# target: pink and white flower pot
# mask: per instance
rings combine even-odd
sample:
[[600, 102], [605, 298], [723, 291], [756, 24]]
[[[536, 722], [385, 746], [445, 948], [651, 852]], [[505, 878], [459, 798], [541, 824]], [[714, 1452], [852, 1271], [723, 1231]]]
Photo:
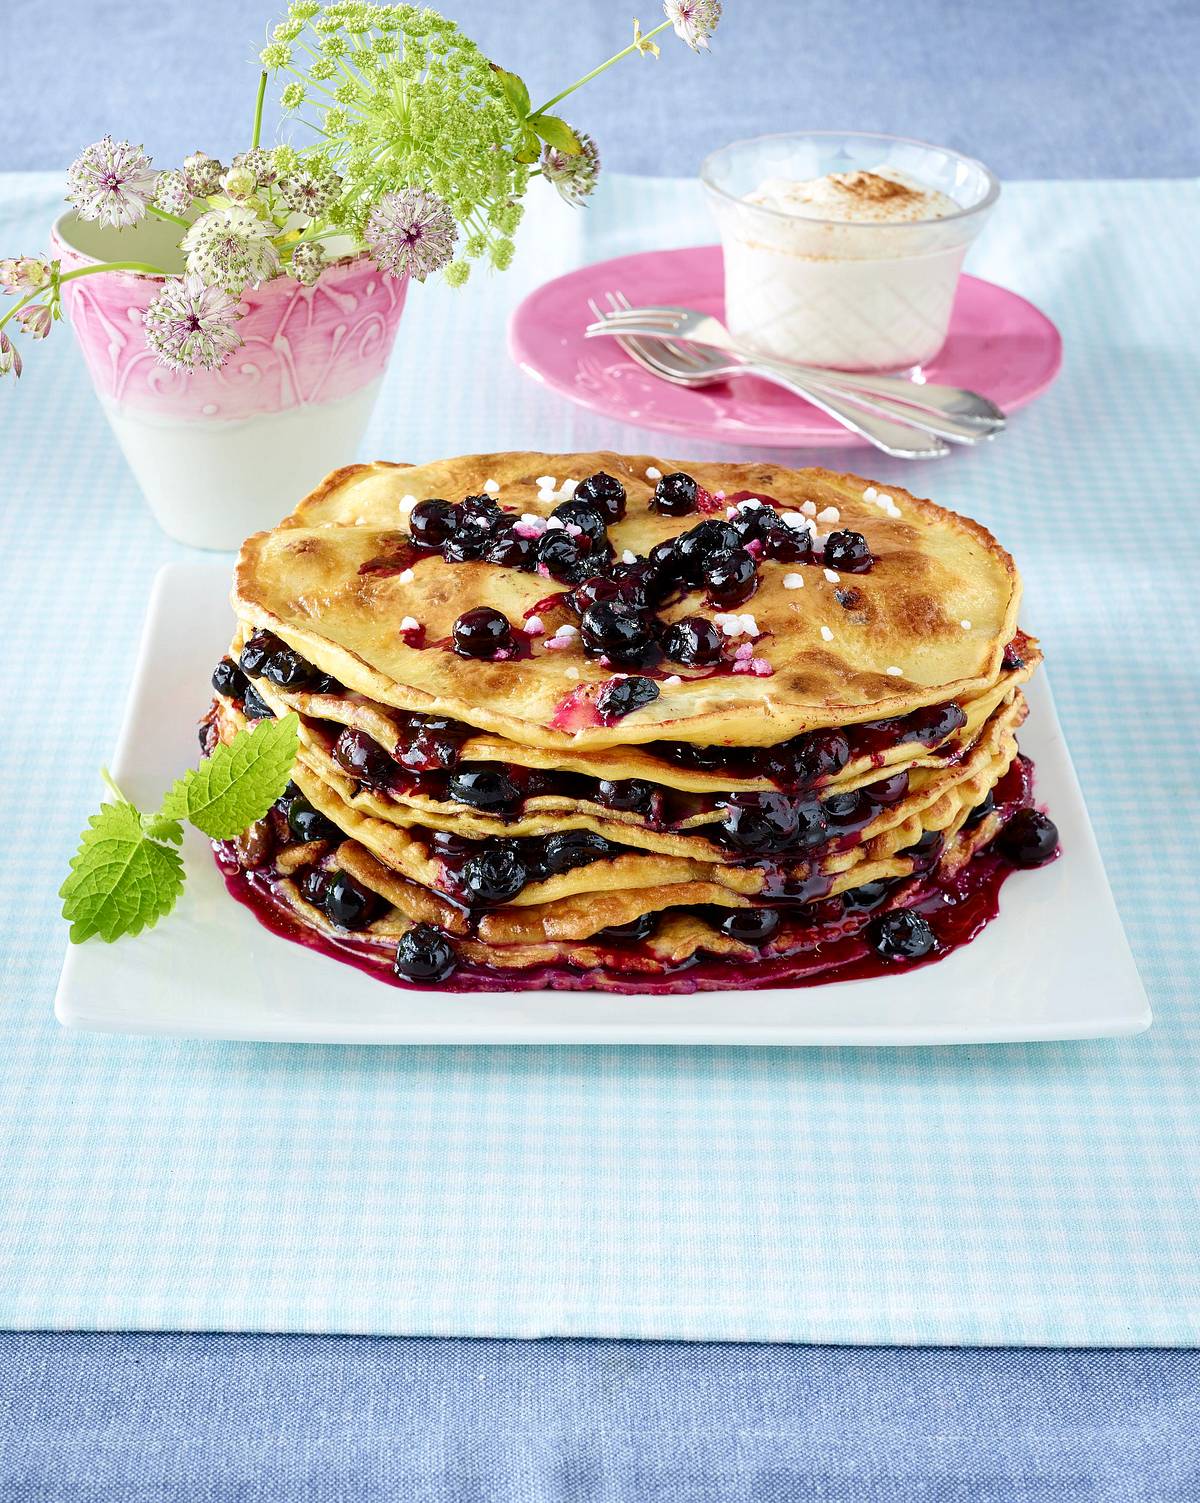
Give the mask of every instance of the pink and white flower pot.
[[[356, 457], [393, 346], [408, 284], [385, 274], [364, 254], [333, 261], [311, 288], [283, 275], [244, 293], [238, 331], [244, 343], [217, 371], [174, 372], [164, 367], [146, 345], [140, 316], [161, 289], [163, 277], [120, 271], [79, 278], [63, 286], [63, 302], [107, 418], [152, 512], [168, 536], [197, 548], [236, 549], [248, 534], [273, 526], [328, 472]], [[154, 220], [119, 232], [66, 213], [54, 225], [51, 250], [66, 270], [103, 260], [134, 260], [182, 271], [175, 226]]]

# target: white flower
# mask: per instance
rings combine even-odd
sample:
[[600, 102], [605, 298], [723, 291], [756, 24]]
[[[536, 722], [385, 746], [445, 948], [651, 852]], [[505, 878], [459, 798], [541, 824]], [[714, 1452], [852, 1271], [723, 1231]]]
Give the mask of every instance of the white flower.
[[198, 150], [186, 158], [183, 163], [184, 174], [193, 195], [197, 197], [206, 197], [217, 192], [220, 177], [224, 169], [219, 161]]
[[241, 342], [235, 327], [238, 315], [236, 301], [219, 287], [206, 285], [198, 276], [190, 275], [168, 279], [160, 293], [144, 312], [142, 318], [146, 341], [161, 363], [175, 370], [216, 369]]
[[73, 203], [80, 218], [119, 228], [132, 226], [143, 218], [154, 195], [155, 178], [150, 159], [141, 148], [124, 141], [116, 142], [108, 135], [89, 147], [72, 163], [68, 173], [68, 200]]
[[720, 20], [722, 8], [721, 0], [664, 0], [664, 13], [673, 26], [675, 33], [695, 51], [708, 50], [708, 39], [715, 30]]
[[540, 165], [543, 176], [554, 185], [561, 197], [569, 204], [579, 207], [595, 188], [600, 170], [599, 152], [593, 139], [584, 132], [576, 132], [581, 148], [578, 154], [570, 155], [548, 144], [543, 148]]
[[292, 275], [301, 285], [310, 286], [317, 282], [326, 264], [326, 256], [323, 248], [318, 242], [304, 242], [297, 245], [293, 251], [289, 268]]
[[208, 285], [222, 288], [231, 293], [239, 292], [248, 284], [257, 284], [270, 279], [278, 273], [280, 264], [278, 253], [271, 240], [274, 228], [270, 223], [262, 221], [249, 208], [234, 205], [210, 211], [194, 221], [180, 242], [187, 257], [187, 271]]
[[253, 148], [234, 156], [231, 166], [235, 169], [247, 169], [253, 174], [258, 186], [268, 186], [276, 181], [277, 171], [271, 152], [261, 148]]
[[324, 167], [315, 171], [302, 167], [279, 180], [279, 192], [286, 205], [295, 212], [314, 217], [324, 213], [339, 197], [342, 187], [342, 178], [336, 173]]
[[430, 274], [446, 265], [452, 258], [458, 230], [450, 209], [439, 197], [426, 189], [412, 187], [385, 196], [372, 211], [367, 221], [365, 238], [375, 259], [384, 270], [397, 277], [409, 275], [422, 282]]
[[190, 209], [193, 196], [184, 173], [177, 170], [167, 170], [159, 173], [156, 180], [154, 202], [155, 206], [178, 217], [184, 217]]

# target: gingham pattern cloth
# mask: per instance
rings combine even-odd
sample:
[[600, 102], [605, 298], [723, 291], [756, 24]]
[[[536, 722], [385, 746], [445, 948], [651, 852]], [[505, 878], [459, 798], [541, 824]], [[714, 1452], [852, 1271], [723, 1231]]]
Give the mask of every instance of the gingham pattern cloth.
[[[0, 902], [0, 1322], [13, 1327], [176, 1328], [528, 1336], [562, 1334], [862, 1343], [1193, 1344], [1200, 1335], [1200, 1045], [1197, 838], [1200, 297], [1194, 262], [1200, 212], [1193, 183], [1012, 184], [971, 265], [1041, 304], [1063, 329], [1068, 357], [1062, 379], [993, 446], [917, 470], [858, 451], [807, 458], [854, 465], [935, 495], [987, 523], [1017, 552], [1063, 720], [1124, 922], [1157, 1016], [1152, 1032], [1132, 1041], [900, 1050], [595, 1048], [346, 1048], [198, 1043], [66, 1034], [50, 1013], [65, 937], [54, 897], [79, 830], [101, 795], [96, 768], [112, 749], [152, 576], [162, 560], [185, 555], [158, 533], [134, 489], [66, 329], [30, 351], [22, 386], [0, 391], [4, 459], [0, 559], [5, 728], [0, 744], [4, 848]], [[417, 460], [474, 449], [680, 446], [573, 408], [514, 372], [505, 353], [505, 315], [539, 281], [589, 259], [711, 237], [697, 187], [687, 182], [610, 179], [587, 212], [543, 201], [524, 228], [517, 266], [458, 295], [430, 285], [413, 293], [365, 454]], [[61, 185], [49, 175], [0, 178], [0, 244], [8, 254], [42, 247]]]

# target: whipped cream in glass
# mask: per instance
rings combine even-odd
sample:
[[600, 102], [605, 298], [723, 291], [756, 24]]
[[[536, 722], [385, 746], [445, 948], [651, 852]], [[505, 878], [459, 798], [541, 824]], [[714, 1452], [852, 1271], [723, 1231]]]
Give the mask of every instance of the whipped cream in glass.
[[800, 362], [852, 370], [901, 370], [929, 362], [944, 344], [962, 262], [999, 191], [988, 169], [952, 152], [894, 138], [843, 133], [813, 133], [801, 136], [764, 137], [723, 148], [707, 159], [701, 173], [721, 230], [725, 263], [726, 322], [736, 337], [763, 354]]

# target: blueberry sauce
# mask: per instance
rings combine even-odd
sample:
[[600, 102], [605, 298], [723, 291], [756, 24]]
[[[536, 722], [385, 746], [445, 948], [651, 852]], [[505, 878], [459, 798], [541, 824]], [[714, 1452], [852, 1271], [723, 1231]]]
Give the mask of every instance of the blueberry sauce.
[[[974, 938], [998, 914], [1001, 886], [1017, 867], [1003, 855], [1002, 838], [975, 855], [953, 878], [932, 871], [857, 888], [832, 899], [814, 881], [779, 900], [768, 895], [757, 908], [718, 914], [709, 908], [692, 910], [723, 931], [760, 949], [752, 968], [741, 958], [723, 959], [705, 952], [666, 973], [642, 945], [662, 916], [648, 916], [598, 934], [588, 941], [604, 954], [604, 965], [587, 971], [564, 966], [514, 970], [484, 967], [459, 958], [451, 971], [453, 939], [435, 943], [440, 931], [425, 925], [404, 950], [402, 972], [397, 974], [395, 944], [347, 929], [330, 938], [300, 923], [275, 890], [279, 879], [270, 868], [243, 869], [232, 843], [214, 843], [215, 855], [230, 894], [250, 908], [267, 929], [398, 985], [434, 985], [451, 992], [508, 991], [543, 989], [662, 994], [800, 986], [880, 976], [936, 961]], [[1004, 827], [1032, 802], [1032, 767], [1019, 756], [993, 791], [996, 815]], [[337, 878], [312, 867], [297, 879], [301, 892], [320, 898]], [[881, 928], [881, 917], [902, 912], [921, 918], [921, 926], [906, 920]], [[924, 948], [924, 925], [933, 936]]]

